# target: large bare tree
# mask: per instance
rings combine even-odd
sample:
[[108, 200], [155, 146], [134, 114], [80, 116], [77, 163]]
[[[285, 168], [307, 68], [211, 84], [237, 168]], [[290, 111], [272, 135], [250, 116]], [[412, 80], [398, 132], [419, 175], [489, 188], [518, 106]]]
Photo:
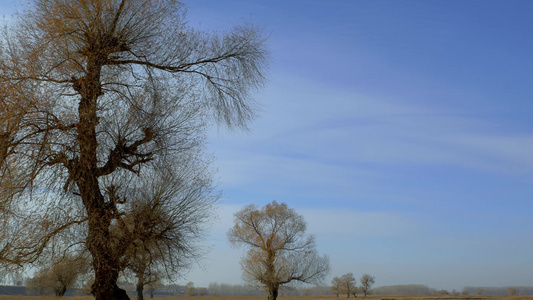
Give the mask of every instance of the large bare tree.
[[229, 241], [235, 246], [243, 245], [249, 248], [248, 252], [241, 262], [245, 279], [262, 285], [268, 292], [268, 300], [277, 300], [279, 286], [295, 282], [312, 283], [316, 284], [321, 282], [329, 271], [329, 258], [325, 256], [319, 256], [316, 249], [314, 236], [305, 234], [306, 228], [306, 223], [303, 217], [290, 208], [284, 203], [279, 204], [275, 201], [260, 209], [253, 205], [246, 206], [235, 214], [235, 224], [228, 233]]
[[245, 127], [254, 114], [254, 103], [249, 95], [263, 84], [263, 71], [266, 65], [265, 38], [254, 28], [246, 25], [222, 34], [210, 34], [192, 29], [185, 22], [183, 4], [174, 0], [33, 0], [23, 14], [2, 33], [0, 52], [0, 198], [2, 235], [0, 255], [2, 261], [19, 264], [35, 261], [56, 238], [74, 227], [85, 236], [84, 246], [90, 251], [95, 277], [92, 292], [97, 300], [130, 299], [117, 285], [122, 259], [133, 242], [124, 237], [118, 242], [110, 230], [122, 222], [130, 201], [124, 192], [136, 182], [153, 176], [159, 167], [170, 165], [186, 149], [194, 146], [197, 136], [203, 132], [203, 125], [213, 119], [232, 128]]

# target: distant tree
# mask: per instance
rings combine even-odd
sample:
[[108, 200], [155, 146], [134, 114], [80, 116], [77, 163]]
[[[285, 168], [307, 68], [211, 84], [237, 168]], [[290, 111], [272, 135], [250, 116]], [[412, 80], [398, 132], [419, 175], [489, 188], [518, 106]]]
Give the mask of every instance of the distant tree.
[[209, 295], [216, 296], [220, 296], [220, 284], [219, 284], [216, 282], [210, 282], [208, 286], [208, 291]]
[[200, 287], [196, 289], [196, 292], [198, 296], [203, 296], [207, 295], [207, 288], [201, 287]]
[[149, 283], [145, 286], [147, 286], [147, 290], [150, 296], [150, 298], [154, 298], [154, 293], [155, 291], [163, 286], [161, 282], [162, 281], [154, 281]]
[[465, 295], [469, 295], [469, 290], [465, 288], [464, 288], [461, 293], [461, 294], [467, 296]]
[[276, 300], [280, 286], [293, 282], [316, 283], [321, 282], [329, 271], [329, 258], [325, 256], [319, 256], [316, 250], [315, 241], [313, 235], [305, 236], [306, 224], [303, 217], [283, 203], [279, 204], [275, 201], [258, 210], [255, 205], [249, 205], [234, 214], [235, 224], [228, 233], [228, 237], [232, 245], [243, 245], [249, 248], [248, 252], [241, 262], [241, 266], [246, 280], [260, 284], [268, 291], [268, 300]]
[[509, 287], [507, 290], [508, 297], [509, 296], [515, 296], [516, 294], [516, 289], [512, 287]]
[[23, 272], [22, 268], [16, 268], [11, 270], [10, 275], [12, 283], [15, 286], [21, 286], [25, 285], [25, 281], [26, 279], [23, 273]]
[[436, 291], [437, 294], [440, 295], [449, 295], [450, 293], [446, 290], [443, 289], [443, 290]]
[[353, 273], [349, 273], [342, 275], [341, 278], [340, 278], [343, 285], [343, 289], [342, 290], [347, 294], [347, 298], [349, 298], [351, 294], [354, 294], [354, 296], [356, 292], [355, 279], [353, 275]]
[[459, 291], [458, 291], [454, 289], [453, 288], [451, 294], [455, 296], [456, 296], [460, 295]]
[[477, 294], [480, 295], [484, 294], [483, 293], [483, 289], [482, 288], [478, 288], [477, 290]]
[[193, 282], [188, 282], [185, 286], [185, 295], [188, 296], [195, 296], [195, 287]]
[[406, 285], [381, 286], [377, 288], [372, 289], [373, 293], [383, 295], [428, 295], [433, 293], [434, 291], [432, 288], [431, 290], [425, 285], [410, 284]]
[[81, 289], [84, 294], [89, 295], [91, 294], [92, 285], [94, 284], [94, 277], [91, 277], [83, 284]]
[[68, 289], [72, 288], [81, 274], [87, 271], [88, 264], [89, 264], [87, 259], [83, 257], [75, 257], [71, 256], [69, 257], [65, 257], [49, 266], [46, 266], [40, 269], [34, 277], [29, 280], [28, 279], [27, 288], [31, 293], [42, 295], [51, 292], [58, 296], [63, 296]]
[[29, 278], [26, 284], [26, 290], [29, 296], [30, 295], [46, 295], [51, 293], [50, 289], [45, 282], [46, 278], [44, 274], [43, 275], [40, 271], [36, 273], [34, 277]]
[[360, 280], [361, 284], [361, 291], [363, 292], [365, 299], [367, 295], [368, 294], [371, 287], [375, 282], [375, 277], [372, 276], [368, 274], [364, 274], [361, 278]]
[[338, 298], [340, 293], [341, 294], [343, 286], [343, 282], [342, 282], [341, 278], [337, 277], [333, 277], [331, 284], [332, 283], [331, 289], [334, 294], [335, 294]]

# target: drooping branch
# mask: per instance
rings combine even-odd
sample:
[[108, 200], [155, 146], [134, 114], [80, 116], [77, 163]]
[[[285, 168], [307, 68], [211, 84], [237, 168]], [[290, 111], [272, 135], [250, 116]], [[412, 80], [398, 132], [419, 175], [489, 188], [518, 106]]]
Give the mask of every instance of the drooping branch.
[[[35, 241], [30, 240], [26, 240], [23, 246], [14, 246], [19, 244], [21, 243], [9, 243], [2, 249], [5, 255], [6, 256], [0, 257], [3, 261], [19, 264], [31, 263], [38, 259], [39, 257], [48, 246], [50, 241], [56, 237], [60, 233], [75, 225], [79, 225], [86, 222], [88, 218], [83, 218], [78, 220], [73, 220], [64, 223], [54, 228], [49, 229], [37, 228], [35, 232], [43, 232], [43, 236], [37, 237]], [[51, 223], [45, 222], [39, 227], [49, 227]]]

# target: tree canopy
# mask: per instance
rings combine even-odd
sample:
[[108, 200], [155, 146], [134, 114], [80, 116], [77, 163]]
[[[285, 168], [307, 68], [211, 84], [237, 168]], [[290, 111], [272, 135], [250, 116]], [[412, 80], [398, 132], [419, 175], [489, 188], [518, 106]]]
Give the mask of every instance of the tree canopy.
[[276, 300], [280, 286], [294, 282], [312, 283], [316, 284], [321, 282], [329, 271], [329, 258], [325, 256], [319, 256], [316, 249], [314, 236], [305, 234], [306, 226], [304, 218], [284, 203], [279, 204], [275, 201], [259, 209], [253, 204], [245, 207], [236, 213], [234, 217], [234, 225], [228, 233], [229, 240], [234, 246], [243, 245], [248, 248], [248, 252], [241, 262], [244, 278], [249, 281], [257, 283], [265, 287], [269, 294], [269, 300]]

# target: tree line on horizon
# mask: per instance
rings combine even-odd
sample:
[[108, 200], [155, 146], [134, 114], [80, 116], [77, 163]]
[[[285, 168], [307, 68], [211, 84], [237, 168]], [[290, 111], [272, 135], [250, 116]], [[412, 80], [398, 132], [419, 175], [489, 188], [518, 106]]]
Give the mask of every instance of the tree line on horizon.
[[[506, 296], [518, 296], [533, 295], [533, 286], [489, 287], [476, 287], [468, 286], [463, 288], [460, 292], [453, 290], [439, 290], [420, 284], [408, 284], [406, 285], [398, 285], [380, 286], [371, 288], [369, 294], [378, 295], [466, 295], [474, 296], [479, 295]], [[184, 285], [174, 284], [159, 284], [148, 288], [147, 292], [157, 296], [204, 296], [208, 295], [215, 296], [262, 296], [266, 294], [262, 287], [243, 284], [230, 284], [213, 282], [206, 286], [195, 286], [192, 281]], [[279, 296], [307, 296], [336, 295], [331, 286], [322, 285], [291, 285], [280, 287]], [[16, 287], [19, 294], [24, 292], [28, 295], [37, 295], [33, 289], [24, 287], [31, 280], [21, 275], [17, 275], [10, 279], [4, 278], [8, 274], [4, 274], [0, 279], [0, 295]], [[86, 284], [81, 280], [70, 289], [69, 295], [86, 295], [91, 292], [82, 287]], [[131, 295], [135, 295], [135, 283], [124, 283], [119, 284]], [[46, 294], [53, 295], [53, 291], [49, 290]]]

